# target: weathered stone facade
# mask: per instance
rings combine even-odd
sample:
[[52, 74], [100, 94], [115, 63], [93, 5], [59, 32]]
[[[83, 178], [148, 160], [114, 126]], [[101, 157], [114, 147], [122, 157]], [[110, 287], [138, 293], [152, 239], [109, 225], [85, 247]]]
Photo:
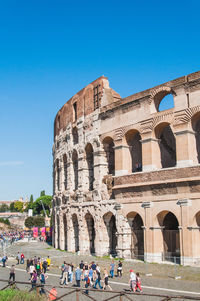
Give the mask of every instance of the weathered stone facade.
[[[177, 256], [182, 264], [192, 264], [200, 259], [200, 102], [200, 72], [196, 72], [133, 95], [123, 99], [109, 87], [108, 79], [102, 76], [83, 89], [70, 99], [61, 109], [55, 118], [53, 155], [54, 159], [54, 168], [53, 172], [54, 180], [53, 217], [54, 224], [53, 241], [55, 247], [83, 254], [93, 253], [97, 255], [114, 254], [128, 258], [139, 258], [158, 262], [164, 260], [169, 260], [169, 256]], [[174, 107], [163, 111], [159, 111], [161, 101], [169, 94], [173, 96]]]

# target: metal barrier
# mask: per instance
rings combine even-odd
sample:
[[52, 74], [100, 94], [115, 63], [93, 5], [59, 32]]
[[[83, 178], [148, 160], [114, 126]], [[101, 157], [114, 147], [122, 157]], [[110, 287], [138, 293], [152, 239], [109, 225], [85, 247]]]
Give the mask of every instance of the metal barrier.
[[[122, 291], [114, 290], [110, 291], [88, 288], [69, 287], [55, 286], [48, 284], [35, 284], [34, 288], [30, 287], [29, 292], [35, 290], [38, 295], [41, 288], [49, 294], [53, 295], [56, 298], [53, 300], [64, 300], [64, 298], [70, 295], [74, 294], [75, 299], [72, 299], [78, 301], [80, 301], [80, 296], [84, 296], [85, 300], [89, 299], [94, 301], [98, 301], [100, 300], [98, 296], [96, 297], [89, 295], [92, 293], [99, 293], [103, 295], [103, 299], [101, 298], [102, 301], [108, 301], [117, 298], [121, 301], [128, 300], [132, 301], [137, 299], [137, 298], [141, 297], [141, 293], [135, 293], [128, 291]], [[200, 300], [200, 297], [195, 297], [179, 295], [170, 296], [168, 295], [158, 294], [142, 293], [142, 295], [147, 301], [151, 297], [153, 297], [153, 300], [166, 301], [172, 301], [177, 299], [182, 300]], [[4, 279], [0, 279], [0, 281], [8, 284], [0, 290], [4, 290], [10, 288], [20, 290], [17, 284], [32, 286], [32, 283], [28, 282], [16, 281], [8, 281]], [[54, 294], [50, 292], [49, 288], [58, 288], [66, 291], [59, 296]], [[106, 297], [105, 294], [108, 293], [113, 296]], [[88, 295], [86, 292], [87, 289]]]

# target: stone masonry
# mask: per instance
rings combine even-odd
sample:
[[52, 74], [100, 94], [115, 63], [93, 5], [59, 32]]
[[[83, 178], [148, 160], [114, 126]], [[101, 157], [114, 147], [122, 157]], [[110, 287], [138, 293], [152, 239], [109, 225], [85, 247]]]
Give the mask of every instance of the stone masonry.
[[[176, 257], [177, 263], [190, 264], [200, 262], [200, 72], [196, 72], [122, 99], [110, 86], [106, 77], [102, 76], [87, 86], [70, 99], [56, 115], [54, 126], [53, 165], [54, 190], [53, 203], [53, 243], [55, 247], [82, 254], [95, 254], [99, 256], [110, 254], [116, 256], [159, 262]], [[174, 105], [169, 110], [160, 110], [160, 106], [167, 95], [172, 97]]]

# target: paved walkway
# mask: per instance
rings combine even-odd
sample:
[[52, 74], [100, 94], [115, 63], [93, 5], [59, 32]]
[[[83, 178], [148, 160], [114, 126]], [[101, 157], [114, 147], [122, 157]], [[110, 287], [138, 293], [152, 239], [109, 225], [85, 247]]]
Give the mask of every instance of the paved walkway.
[[[172, 295], [187, 295], [200, 297], [200, 291], [199, 278], [200, 270], [199, 268], [181, 267], [179, 272], [183, 275], [182, 279], [176, 280], [173, 278], [174, 274], [174, 265], [168, 265], [148, 264], [148, 266], [141, 262], [127, 261], [123, 261], [123, 274], [122, 278], [118, 278], [110, 279], [110, 284], [114, 290], [129, 290], [129, 268], [134, 269], [135, 272], [139, 271], [142, 277], [143, 290], [147, 293], [154, 293]], [[76, 267], [82, 259], [85, 262], [90, 262], [93, 260], [99, 263], [102, 270], [106, 266], [109, 270], [109, 265], [111, 261], [109, 258], [100, 258], [89, 256], [80, 256], [57, 250], [49, 246], [45, 243], [38, 242], [24, 243], [20, 242], [9, 247], [8, 252], [9, 257], [8, 266], [16, 262], [15, 258], [18, 251], [24, 253], [26, 258], [31, 257], [35, 255], [44, 258], [48, 255], [52, 258], [52, 265], [48, 275], [49, 277], [47, 281], [48, 284], [59, 285], [60, 267], [63, 261], [72, 262]], [[29, 275], [25, 270], [25, 265], [16, 266], [16, 280], [23, 281], [29, 281]], [[9, 269], [0, 267], [0, 278], [4, 279], [8, 279], [9, 273]], [[99, 293], [98, 300], [102, 300], [110, 295], [110, 293]], [[146, 296], [137, 296], [135, 300], [147, 300]], [[149, 277], [145, 276], [146, 271], [151, 272], [153, 276]], [[148, 301], [154, 300], [156, 301], [156, 297], [148, 298]], [[5, 284], [0, 283], [0, 289]], [[161, 273], [159, 277], [158, 271]], [[95, 296], [96, 293], [91, 293]], [[63, 289], [59, 289], [61, 292]], [[75, 300], [71, 298], [70, 300]], [[67, 298], [63, 300], [68, 300]]]

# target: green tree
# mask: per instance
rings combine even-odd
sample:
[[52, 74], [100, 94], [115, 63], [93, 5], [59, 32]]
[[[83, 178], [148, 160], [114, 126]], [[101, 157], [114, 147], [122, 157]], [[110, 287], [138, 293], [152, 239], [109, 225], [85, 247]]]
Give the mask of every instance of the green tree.
[[10, 208], [9, 208], [11, 212], [15, 212], [16, 210], [14, 206], [15, 203], [13, 201], [10, 205]]
[[25, 226], [30, 229], [34, 226], [34, 218], [32, 217], [27, 217], [25, 220]]
[[33, 204], [34, 198], [33, 200], [33, 195], [31, 194], [30, 198], [30, 202], [32, 202]]
[[42, 216], [38, 216], [34, 217], [34, 226], [37, 227], [44, 227], [45, 225], [45, 218]]
[[10, 208], [8, 205], [4, 204], [3, 203], [0, 207], [0, 212], [4, 212], [9, 211], [9, 207]]
[[43, 195], [45, 196], [42, 196], [37, 199], [36, 200], [33, 204], [33, 213], [36, 214], [40, 215], [41, 214], [45, 215], [45, 213], [44, 213], [42, 204], [42, 202], [46, 211], [47, 215], [49, 215], [50, 209], [52, 205], [52, 196], [47, 195]]
[[23, 212], [23, 204], [24, 206], [23, 202], [19, 201], [16, 201], [14, 204], [15, 211], [19, 212]]
[[42, 190], [40, 194], [40, 197], [45, 196], [45, 190]]

